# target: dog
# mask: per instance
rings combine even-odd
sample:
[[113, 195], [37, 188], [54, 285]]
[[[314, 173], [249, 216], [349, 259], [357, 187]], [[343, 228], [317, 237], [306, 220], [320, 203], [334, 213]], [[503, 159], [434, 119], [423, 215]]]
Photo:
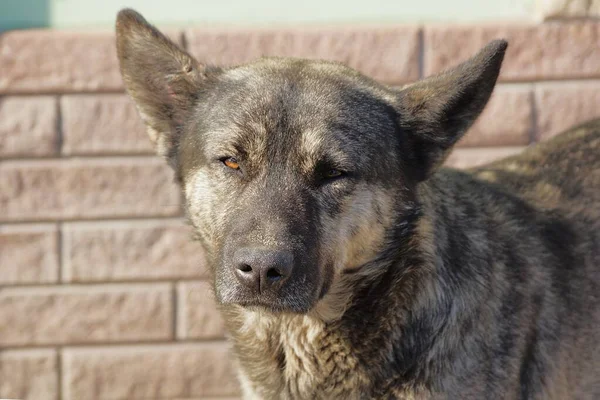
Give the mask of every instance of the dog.
[[262, 58], [247, 64], [227, 68], [203, 64], [178, 47], [133, 10], [124, 9], [116, 17], [117, 49], [122, 76], [159, 154], [171, 165], [183, 192], [188, 220], [207, 254], [215, 294], [232, 342], [245, 399], [600, 399], [600, 119], [578, 126], [517, 156], [466, 171], [442, 168], [445, 158], [483, 110], [495, 86], [508, 42], [496, 39], [462, 65], [401, 88], [387, 87], [339, 63], [289, 58]]

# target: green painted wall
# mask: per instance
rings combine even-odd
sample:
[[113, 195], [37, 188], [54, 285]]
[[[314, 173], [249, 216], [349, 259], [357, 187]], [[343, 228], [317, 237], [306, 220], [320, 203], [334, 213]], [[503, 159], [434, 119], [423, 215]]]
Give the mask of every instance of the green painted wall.
[[0, 30], [35, 27], [52, 27], [71, 28], [111, 26], [117, 11], [124, 7], [132, 7], [143, 13], [151, 22], [168, 25], [186, 25], [202, 23], [249, 24], [292, 23], [397, 22], [425, 22], [438, 21], [461, 22], [499, 20], [525, 20], [531, 18], [534, 0], [303, 0], [287, 1], [265, 0], [57, 0], [0, 0]]

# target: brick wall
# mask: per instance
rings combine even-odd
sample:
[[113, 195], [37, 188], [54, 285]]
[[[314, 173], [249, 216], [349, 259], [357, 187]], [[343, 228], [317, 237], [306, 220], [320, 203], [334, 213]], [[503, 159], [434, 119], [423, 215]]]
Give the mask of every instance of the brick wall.
[[[238, 393], [219, 315], [214, 310], [200, 247], [189, 240], [189, 230], [181, 221], [181, 197], [164, 162], [155, 156], [131, 101], [123, 94], [111, 32], [20, 31], [0, 35], [0, 350], [0, 398], [87, 400], [194, 399], [235, 397]], [[169, 34], [203, 60], [225, 64], [238, 63], [262, 54], [331, 58], [345, 62], [384, 82], [400, 86], [468, 58], [490, 38], [504, 37], [511, 41], [500, 82], [485, 112], [448, 161], [453, 166], [466, 167], [515, 153], [533, 142], [544, 139], [577, 122], [600, 115], [600, 21], [580, 21], [525, 25], [471, 26], [367, 26], [266, 30], [219, 30], [213, 29], [169, 30]]]

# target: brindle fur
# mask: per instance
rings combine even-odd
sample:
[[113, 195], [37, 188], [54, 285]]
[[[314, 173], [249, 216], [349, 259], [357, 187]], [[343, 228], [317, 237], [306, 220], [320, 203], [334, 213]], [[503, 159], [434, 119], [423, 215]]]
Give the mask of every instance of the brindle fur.
[[[401, 89], [388, 88], [336, 63], [270, 57], [234, 68], [206, 67], [175, 46], [134, 11], [124, 9], [117, 18], [117, 45], [123, 78], [161, 155], [171, 164], [184, 191], [188, 217], [208, 255], [216, 293], [237, 356], [241, 385], [246, 398], [285, 399], [600, 399], [600, 120], [589, 122], [510, 158], [468, 171], [439, 168], [447, 154], [484, 108], [496, 81], [507, 43], [495, 40], [471, 60], [447, 72]], [[231, 272], [231, 252], [242, 245], [290, 249], [297, 261], [290, 283], [278, 295], [257, 304], [237, 286]], [[334, 166], [350, 172], [340, 180], [322, 181], [318, 171]], [[218, 159], [234, 155], [241, 161], [241, 171], [227, 170]]]

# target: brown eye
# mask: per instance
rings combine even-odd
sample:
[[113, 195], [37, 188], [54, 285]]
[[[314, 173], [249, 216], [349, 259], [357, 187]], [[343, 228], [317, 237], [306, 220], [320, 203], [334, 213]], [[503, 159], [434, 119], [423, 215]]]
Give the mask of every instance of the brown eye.
[[223, 162], [227, 167], [235, 170], [239, 170], [239, 164], [236, 158], [232, 157], [230, 157], [225, 159], [224, 158]]

